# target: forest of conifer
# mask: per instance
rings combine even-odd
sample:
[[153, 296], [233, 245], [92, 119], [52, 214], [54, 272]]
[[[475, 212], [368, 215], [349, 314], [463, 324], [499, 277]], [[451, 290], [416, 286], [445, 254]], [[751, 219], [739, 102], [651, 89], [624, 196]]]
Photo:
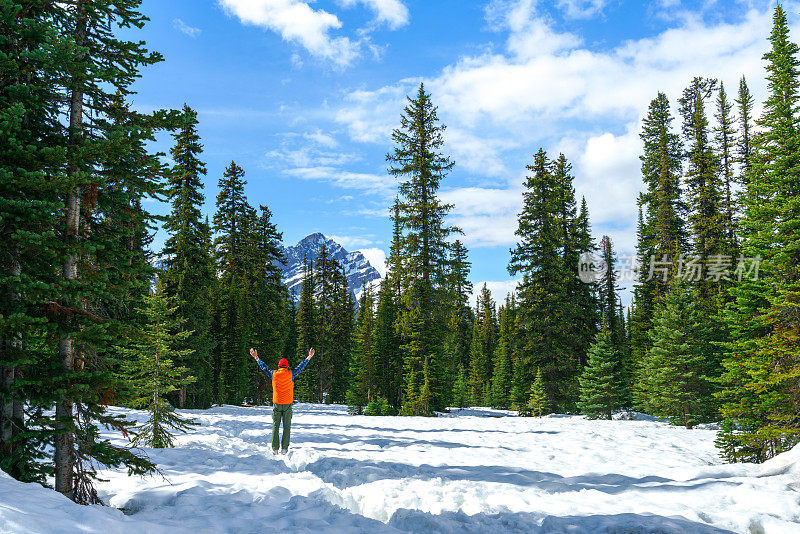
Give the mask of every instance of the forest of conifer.
[[[247, 171], [233, 160], [219, 177], [207, 175], [196, 111], [190, 106], [145, 112], [131, 106], [132, 85], [146, 68], [164, 60], [130, 34], [148, 22], [137, 0], [72, 0], [65, 2], [11, 0], [0, 6], [0, 364], [0, 467], [19, 481], [51, 482], [55, 490], [82, 504], [100, 502], [94, 485], [97, 465], [124, 466], [134, 475], [158, 469], [134, 446], [170, 447], [172, 435], [192, 426], [173, 409], [205, 409], [217, 404], [270, 404], [272, 389], [248, 356], [249, 347], [294, 366], [314, 347], [318, 356], [297, 382], [297, 401], [347, 404], [352, 414], [434, 416], [452, 407], [487, 406], [531, 416], [580, 412], [592, 418], [609, 418], [620, 409], [645, 412], [687, 427], [722, 421], [717, 443], [726, 460], [762, 462], [800, 443], [800, 56], [782, 7], [776, 7], [765, 61], [768, 96], [759, 117], [745, 77], [735, 89], [707, 76], [688, 79], [681, 95], [654, 94], [641, 126], [641, 182], [635, 257], [638, 268], [630, 307], [622, 304], [617, 252], [609, 236], [593, 234], [587, 201], [576, 194], [574, 169], [567, 156], [531, 146], [513, 247], [501, 261], [520, 284], [500, 300], [485, 286], [473, 288], [469, 251], [448, 216], [453, 209], [438, 193], [456, 163], [445, 151], [446, 128], [424, 83], [408, 97], [386, 147], [387, 172], [396, 180], [386, 277], [358, 297], [349, 291], [344, 267], [325, 251], [307, 261], [297, 299], [281, 284], [282, 234], [265, 199], [246, 198]], [[149, 410], [151, 421], [139, 426], [109, 413], [108, 405]], [[102, 436], [103, 427], [131, 433], [131, 447], [121, 449]], [[208, 182], [219, 184], [211, 218], [203, 216]], [[171, 136], [169, 155], [152, 149], [158, 135]], [[147, 198], [168, 206], [168, 215], [157, 216]], [[168, 235], [162, 250], [152, 249], [157, 230]], [[579, 271], [586, 257], [592, 260], [588, 280]]]

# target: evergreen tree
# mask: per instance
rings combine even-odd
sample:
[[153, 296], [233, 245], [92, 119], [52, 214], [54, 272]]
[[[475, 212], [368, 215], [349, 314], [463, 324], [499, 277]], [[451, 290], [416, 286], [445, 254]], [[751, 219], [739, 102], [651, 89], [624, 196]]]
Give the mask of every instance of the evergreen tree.
[[[246, 271], [251, 289], [248, 295], [248, 305], [249, 327], [253, 341], [259, 353], [272, 355], [278, 357], [284, 354], [284, 344], [289, 321], [288, 314], [288, 293], [281, 280], [281, 272], [278, 266], [284, 262], [281, 244], [282, 235], [272, 221], [272, 213], [266, 205], [259, 205], [259, 217], [250, 223], [253, 229], [248, 248]], [[255, 400], [257, 404], [271, 394], [271, 385], [267, 383], [267, 377], [262, 372], [249, 375], [255, 378]]]
[[[399, 243], [402, 252], [393, 261], [402, 261], [403, 276], [401, 283], [403, 290], [399, 322], [403, 336], [404, 372], [405, 388], [402, 415], [427, 415], [421, 389], [427, 385], [432, 410], [444, 408], [441, 388], [443, 364], [442, 357], [446, 316], [442, 304], [449, 247], [445, 239], [456, 230], [446, 225], [445, 218], [451, 206], [440, 201], [436, 195], [442, 179], [453, 168], [453, 162], [441, 153], [444, 126], [439, 124], [436, 110], [422, 83], [415, 98], [410, 97], [401, 117], [401, 126], [393, 131], [394, 150], [387, 155], [390, 174], [400, 179], [398, 200], [395, 207], [396, 224], [402, 233]], [[426, 368], [430, 374], [424, 376]]]
[[[309, 349], [316, 346], [316, 316], [314, 302], [314, 296], [316, 289], [313, 267], [313, 263], [304, 258], [304, 271], [299, 302], [297, 308], [295, 325], [297, 333], [296, 354], [298, 362]], [[296, 395], [299, 401], [310, 402], [318, 398], [314, 387], [317, 372], [310, 373], [296, 385]]]
[[737, 141], [737, 153], [738, 159], [741, 169], [740, 181], [742, 185], [746, 185], [747, 181], [747, 177], [750, 171], [750, 157], [752, 153], [753, 131], [753, 110], [754, 100], [749, 90], [745, 77], [743, 76], [740, 81], [738, 96], [736, 103], [738, 109], [739, 131], [739, 135]]
[[158, 53], [147, 51], [143, 42], [128, 41], [117, 36], [118, 29], [142, 28], [147, 19], [137, 10], [140, 2], [133, 0], [111, 3], [98, 0], [77, 0], [60, 6], [50, 5], [51, 24], [62, 40], [58, 49], [67, 51], [57, 82], [65, 94], [63, 123], [66, 129], [65, 160], [58, 182], [62, 220], [53, 228], [62, 240], [58, 250], [61, 275], [59, 296], [48, 306], [57, 323], [57, 362], [60, 368], [49, 388], [57, 396], [53, 421], [55, 489], [79, 503], [100, 502], [91, 482], [95, 478], [94, 459], [110, 467], [126, 464], [132, 473], [143, 473], [153, 468], [151, 463], [100, 438], [99, 426], [120, 427], [124, 422], [105, 411], [106, 392], [114, 389], [112, 369], [117, 363], [119, 344], [136, 320], [129, 311], [143, 298], [142, 289], [153, 273], [140, 246], [147, 228], [153, 225], [153, 217], [142, 208], [141, 197], [159, 194], [163, 168], [156, 155], [149, 151], [156, 130], [174, 128], [176, 116], [163, 110], [147, 115], [130, 111], [124, 102], [141, 68], [162, 61]]
[[403, 360], [400, 348], [401, 343], [398, 331], [397, 316], [397, 308], [392, 285], [387, 277], [382, 282], [379, 289], [373, 329], [374, 356], [379, 375], [379, 396], [386, 398], [392, 408], [399, 409], [401, 404], [402, 366]]
[[472, 283], [468, 280], [471, 265], [467, 256], [468, 252], [466, 247], [457, 239], [453, 244], [450, 253], [450, 262], [447, 274], [447, 286], [450, 290], [450, 295], [447, 299], [447, 330], [444, 342], [444, 351], [446, 374], [446, 379], [443, 385], [443, 397], [450, 402], [452, 389], [460, 367], [469, 364], [469, 351], [471, 334], [472, 312], [469, 303], [473, 288]]
[[721, 398], [726, 431], [719, 441], [731, 460], [761, 462], [800, 443], [798, 391], [800, 387], [800, 368], [798, 364], [800, 323], [796, 312], [800, 294], [800, 243], [796, 235], [800, 219], [800, 144], [798, 110], [798, 46], [789, 39], [789, 27], [785, 10], [779, 5], [775, 8], [769, 50], [764, 57], [767, 63], [768, 95], [753, 143], [753, 152], [748, 161], [747, 186], [744, 197], [744, 215], [741, 223], [744, 241], [742, 256], [761, 259], [758, 276], [746, 276], [729, 291], [734, 301], [726, 310], [725, 318], [731, 333], [724, 365]]
[[356, 325], [355, 340], [355, 350], [350, 367], [350, 374], [352, 378], [347, 393], [347, 403], [353, 413], [361, 413], [364, 407], [377, 397], [379, 386], [379, 370], [376, 366], [373, 335], [374, 327], [374, 303], [370, 288], [368, 286], [362, 293], [359, 303], [359, 308]]
[[[205, 164], [198, 158], [203, 149], [198, 135], [196, 113], [184, 104], [180, 130], [173, 134], [176, 143], [171, 150], [174, 166], [168, 176], [167, 193], [173, 207], [163, 226], [169, 235], [164, 246], [165, 270], [159, 277], [163, 281], [165, 295], [178, 305], [177, 316], [182, 319], [183, 329], [194, 332], [184, 340], [185, 348], [191, 351], [192, 358], [175, 363], [191, 370], [194, 375], [200, 378], [200, 385], [212, 380], [209, 328], [209, 290], [215, 276], [213, 262], [207, 243], [209, 231], [201, 216], [201, 208], [204, 202], [202, 178], [206, 173]], [[176, 404], [182, 409], [189, 398], [189, 407], [207, 407], [211, 399], [208, 390], [204, 387], [190, 391], [188, 382], [180, 388]]]
[[713, 379], [718, 372], [719, 364], [718, 352], [713, 343], [713, 324], [709, 320], [702, 303], [686, 284], [676, 280], [672, 285], [672, 289], [658, 308], [650, 334], [652, 346], [647, 355], [644, 363], [649, 406], [655, 415], [667, 417], [690, 428], [697, 423], [710, 421], [716, 412], [716, 403], [713, 397], [715, 389]]
[[606, 326], [606, 331], [615, 347], [621, 345], [619, 320], [617, 310], [618, 299], [617, 294], [616, 269], [616, 258], [611, 240], [608, 236], [603, 236], [601, 240], [602, 260], [603, 270], [599, 285], [599, 289], [602, 312]]
[[230, 403], [240, 403], [249, 392], [250, 377], [247, 350], [252, 343], [248, 313], [249, 309], [250, 281], [248, 275], [248, 247], [252, 245], [256, 212], [247, 201], [244, 190], [246, 183], [244, 170], [232, 161], [219, 181], [219, 191], [216, 203], [217, 210], [213, 217], [214, 230], [217, 235], [214, 242], [220, 289], [219, 295], [220, 333], [217, 356], [220, 360], [220, 401]]
[[194, 423], [176, 414], [167, 399], [168, 395], [195, 380], [188, 368], [175, 366], [174, 362], [190, 358], [193, 354], [191, 349], [177, 349], [193, 333], [184, 329], [182, 324], [184, 320], [175, 315], [178, 307], [172, 307], [160, 283], [155, 294], [147, 298], [147, 323], [132, 346], [124, 350], [126, 358], [123, 368], [126, 387], [132, 391], [127, 403], [131, 408], [148, 410], [149, 418], [135, 428], [136, 434], [132, 444], [158, 448], [165, 448], [174, 446], [172, 431], [185, 431]]
[[[594, 280], [583, 280], [576, 274], [574, 282], [575, 286], [573, 298], [578, 314], [575, 322], [576, 350], [580, 358], [580, 368], [586, 365], [586, 354], [596, 335], [600, 321], [599, 310], [599, 286]], [[582, 198], [579, 212], [574, 225], [573, 236], [575, 250], [582, 254], [594, 254], [598, 250], [591, 233], [588, 209], [585, 198]]]
[[673, 274], [677, 260], [687, 248], [688, 239], [684, 218], [687, 208], [682, 199], [680, 183], [683, 149], [679, 136], [672, 129], [673, 118], [667, 96], [660, 92], [650, 104], [640, 135], [644, 148], [641, 171], [646, 190], [639, 198], [639, 216], [637, 228], [637, 247], [636, 254], [640, 267], [634, 290], [634, 310], [631, 328], [631, 345], [632, 357], [638, 368], [650, 346], [649, 334], [656, 304], [669, 290], [667, 278]]
[[62, 207], [56, 179], [65, 157], [65, 133], [59, 121], [60, 92], [54, 82], [64, 59], [58, 51], [59, 36], [53, 27], [48, 4], [19, 1], [4, 2], [0, 7], [0, 62], [3, 66], [3, 74], [0, 78], [0, 122], [3, 132], [0, 136], [0, 297], [0, 468], [16, 479], [44, 483], [53, 465], [46, 460], [45, 443], [52, 439], [52, 428], [43, 419], [54, 398], [44, 372], [35, 372], [50, 367], [52, 346], [44, 340], [56, 327], [55, 321], [46, 315], [44, 303], [58, 298], [56, 265], [60, 260], [57, 254], [56, 217]]
[[453, 389], [453, 406], [460, 408], [468, 407], [470, 398], [467, 374], [462, 364], [458, 370], [457, 377]]
[[715, 137], [717, 152], [717, 158], [721, 172], [723, 197], [721, 203], [721, 208], [724, 221], [724, 234], [726, 240], [722, 248], [726, 254], [735, 256], [738, 243], [736, 233], [736, 203], [734, 197], [735, 163], [736, 119], [733, 113], [733, 103], [729, 101], [724, 84], [720, 84], [716, 105], [717, 111], [715, 116], [717, 123], [715, 130]]
[[573, 304], [569, 299], [564, 282], [574, 275], [572, 268], [564, 264], [562, 228], [559, 223], [559, 187], [554, 179], [550, 163], [544, 150], [540, 149], [534, 159], [534, 164], [527, 167], [531, 174], [526, 177], [522, 211], [518, 218], [518, 244], [511, 250], [510, 275], [524, 273], [519, 288], [519, 304], [518, 325], [520, 340], [518, 369], [519, 381], [530, 383], [534, 375], [532, 371], [538, 367], [542, 374], [548, 398], [558, 410], [569, 411], [574, 404], [579, 357], [573, 352], [573, 345], [567, 323], [573, 316]]
[[512, 338], [514, 334], [514, 310], [509, 308], [510, 296], [505, 305], [501, 306], [498, 314], [499, 320], [499, 328], [498, 337], [493, 356], [493, 376], [491, 384], [491, 406], [501, 409], [508, 409], [511, 404], [511, 392], [513, 377], [513, 343]]
[[548, 398], [543, 374], [541, 370], [537, 368], [536, 377], [531, 386], [527, 402], [525, 415], [533, 415], [540, 418], [548, 409]]
[[589, 351], [589, 361], [580, 378], [581, 394], [579, 406], [582, 412], [592, 419], [602, 418], [611, 419], [613, 411], [622, 408], [627, 397], [625, 372], [621, 355], [616, 346], [616, 342], [608, 325], [604, 324], [603, 330], [597, 335], [597, 339]]
[[[686, 181], [690, 207], [689, 221], [691, 225], [694, 256], [701, 266], [707, 265], [712, 257], [717, 256], [726, 252], [725, 215], [719, 179], [719, 163], [709, 141], [709, 127], [705, 112], [705, 100], [710, 97], [717, 88], [717, 80], [702, 78], [695, 78], [680, 99], [680, 109], [684, 119], [683, 129], [688, 145], [688, 165]], [[704, 301], [718, 294], [720, 287], [720, 282], [706, 277], [701, 274], [696, 281], [699, 297]]]
[[495, 304], [485, 283], [476, 302], [475, 321], [473, 327], [473, 333], [470, 348], [470, 385], [472, 393], [473, 405], [481, 405], [484, 401], [484, 397], [489, 390], [493, 369], [492, 361], [497, 343], [498, 330]]

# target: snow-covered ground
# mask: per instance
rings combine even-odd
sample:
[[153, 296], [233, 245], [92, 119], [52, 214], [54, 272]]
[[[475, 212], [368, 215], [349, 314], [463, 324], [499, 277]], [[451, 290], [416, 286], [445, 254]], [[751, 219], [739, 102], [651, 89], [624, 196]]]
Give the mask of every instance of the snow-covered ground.
[[[275, 457], [270, 450], [271, 408], [220, 407], [205, 411], [184, 411], [202, 424], [177, 440], [176, 449], [144, 451], [158, 464], [162, 475], [145, 478], [129, 477], [122, 471], [105, 471], [99, 494], [111, 507], [81, 507], [38, 485], [17, 483], [0, 471], [0, 532], [194, 533], [307, 532], [531, 533], [800, 533], [800, 447], [763, 465], [722, 465], [714, 449], [714, 430], [687, 430], [652, 420], [589, 421], [572, 415], [537, 418], [503, 417], [508, 413], [475, 408], [436, 418], [369, 417], [347, 415], [345, 406], [295, 405], [291, 453]], [[142, 413], [116, 409], [135, 418]]]

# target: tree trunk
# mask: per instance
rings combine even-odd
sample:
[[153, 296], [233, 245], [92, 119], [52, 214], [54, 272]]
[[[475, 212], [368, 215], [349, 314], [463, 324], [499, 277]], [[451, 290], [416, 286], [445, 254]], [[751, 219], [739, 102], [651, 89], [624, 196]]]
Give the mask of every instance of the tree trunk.
[[[67, 396], [63, 396], [56, 404], [56, 435], [54, 456], [55, 466], [55, 489], [69, 498], [74, 499], [74, 475], [75, 465], [74, 448], [75, 438], [73, 425], [74, 417], [74, 408], [72, 400]], [[78, 144], [83, 134], [83, 81], [74, 76], [71, 93], [69, 117], [70, 121], [70, 144], [73, 148]], [[83, 195], [83, 186], [77, 185], [71, 189], [66, 200], [66, 222], [65, 241], [69, 244], [74, 244], [79, 238], [81, 199]], [[58, 341], [58, 352], [64, 371], [69, 374], [74, 368], [76, 357], [75, 340], [70, 332], [72, 325], [67, 323]], [[83, 7], [83, 0], [78, 0], [75, 6], [76, 14], [75, 42], [80, 46], [84, 43], [86, 34], [86, 17]], [[62, 269], [62, 276], [65, 280], [72, 281], [77, 279], [77, 271], [78, 255], [74, 250], [67, 254]], [[78, 170], [77, 165], [71, 163], [68, 174], [74, 176]], [[68, 318], [64, 320], [70, 322]]]
[[[15, 367], [4, 365], [0, 367], [0, 453], [4, 456], [10, 456], [13, 452], [11, 443], [12, 435], [13, 400], [9, 391], [13, 385], [15, 380]], [[4, 354], [5, 352], [5, 340], [0, 340]]]

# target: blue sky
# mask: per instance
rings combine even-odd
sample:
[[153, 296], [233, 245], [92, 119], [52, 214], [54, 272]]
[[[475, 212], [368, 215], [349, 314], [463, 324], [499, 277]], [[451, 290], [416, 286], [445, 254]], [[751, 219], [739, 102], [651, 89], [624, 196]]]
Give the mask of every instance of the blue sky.
[[[456, 205], [450, 221], [464, 228], [475, 284], [488, 281], [499, 297], [513, 284], [506, 272], [526, 166], [541, 145], [554, 156], [562, 151], [574, 165], [577, 194], [587, 198], [595, 235], [610, 234], [621, 256], [633, 251], [639, 174], [639, 124], [648, 104], [660, 89], [674, 101], [693, 75], [718, 77], [732, 93], [744, 74], [759, 101], [765, 92], [762, 61], [773, 3], [766, 0], [655, 0], [647, 3], [622, 0], [418, 0], [144, 0], [142, 10], [152, 21], [134, 35], [164, 55], [166, 61], [145, 71], [135, 87], [134, 104], [142, 109], [190, 106], [198, 111], [208, 170], [205, 213], [213, 214], [219, 176], [232, 159], [246, 170], [250, 203], [269, 205], [288, 245], [317, 230], [337, 239], [349, 250], [363, 249], [374, 260], [387, 250], [391, 230], [387, 210], [396, 184], [386, 173], [385, 155], [391, 148], [389, 133], [398, 123], [405, 96], [424, 81], [446, 126], [446, 150], [457, 164], [442, 184], [442, 196]], [[794, 28], [800, 8], [793, 2], [785, 2]], [[171, 142], [167, 137], [158, 144], [165, 151]]]

